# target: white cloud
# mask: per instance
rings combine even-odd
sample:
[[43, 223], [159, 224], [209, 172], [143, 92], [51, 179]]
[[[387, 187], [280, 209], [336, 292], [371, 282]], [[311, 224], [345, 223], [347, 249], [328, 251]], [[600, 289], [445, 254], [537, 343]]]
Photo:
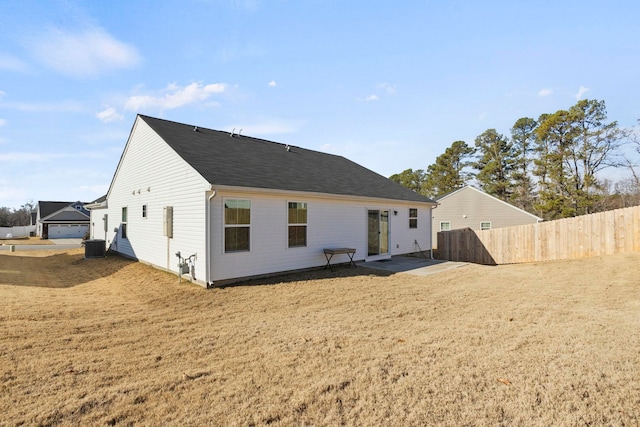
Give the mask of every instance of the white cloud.
[[268, 84], [269, 87], [276, 87], [277, 84], [275, 80], [271, 80]]
[[[385, 94], [389, 95], [393, 95], [396, 93], [396, 89], [395, 85], [392, 85], [388, 83], [383, 82], [377, 84], [375, 88], [379, 91], [383, 91]], [[369, 102], [373, 101], [377, 101], [381, 98], [376, 94], [372, 94], [364, 98], [364, 101]], [[362, 98], [358, 98], [359, 101]]]
[[113, 69], [132, 68], [140, 62], [140, 57], [135, 48], [115, 39], [101, 28], [93, 28], [83, 32], [73, 33], [55, 29], [48, 30], [37, 40], [32, 40], [29, 44], [32, 52], [36, 58], [47, 66], [61, 73], [78, 77], [93, 77]]
[[576, 97], [576, 99], [580, 100], [584, 94], [590, 91], [590, 89], [586, 87], [582, 86], [580, 86], [580, 87], [577, 94], [575, 95]]
[[392, 95], [396, 93], [396, 86], [385, 82], [381, 82], [383, 83], [378, 83], [376, 87], [383, 90], [388, 94]]
[[156, 108], [162, 110], [173, 109], [207, 100], [211, 95], [223, 93], [228, 85], [219, 83], [204, 85], [197, 83], [192, 83], [188, 86], [182, 87], [174, 83], [168, 85], [165, 89], [161, 90], [159, 96], [145, 95], [135, 95], [129, 98], [124, 107], [126, 110], [137, 111], [147, 108]]
[[8, 54], [0, 54], [0, 69], [12, 71], [18, 71], [22, 72], [27, 70], [28, 68], [24, 62], [13, 56]]
[[0, 97], [2, 97], [6, 95], [6, 92], [0, 90]]
[[112, 107], [109, 107], [104, 110], [100, 112], [96, 113], [96, 117], [103, 122], [107, 123], [115, 121], [118, 121], [123, 119], [123, 115], [119, 113], [118, 113], [116, 109]]
[[544, 97], [548, 96], [552, 94], [552, 90], [547, 88], [543, 89], [542, 89], [538, 92], [538, 96]]
[[6, 119], [1, 119], [0, 117], [0, 127], [4, 126], [8, 123]]

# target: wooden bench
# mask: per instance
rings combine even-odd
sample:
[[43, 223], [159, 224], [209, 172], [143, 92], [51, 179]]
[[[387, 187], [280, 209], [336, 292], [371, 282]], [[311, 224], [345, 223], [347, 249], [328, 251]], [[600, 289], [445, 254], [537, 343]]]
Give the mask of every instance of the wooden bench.
[[349, 264], [357, 267], [353, 259], [357, 249], [349, 248], [324, 248], [323, 252], [327, 261], [327, 263], [324, 268], [326, 269], [328, 266], [333, 272], [333, 269], [330, 262], [334, 255], [343, 254], [347, 254], [349, 257]]

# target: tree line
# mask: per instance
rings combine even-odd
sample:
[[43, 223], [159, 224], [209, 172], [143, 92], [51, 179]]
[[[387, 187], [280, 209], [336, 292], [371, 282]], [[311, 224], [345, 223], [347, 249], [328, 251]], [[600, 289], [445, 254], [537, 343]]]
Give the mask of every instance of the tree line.
[[[426, 169], [406, 170], [389, 178], [427, 197], [437, 198], [473, 182], [485, 192], [525, 210], [549, 220], [586, 214], [640, 203], [640, 179], [632, 164], [623, 154], [621, 149], [625, 144], [634, 143], [636, 152], [640, 153], [640, 143], [628, 129], [620, 128], [616, 121], [608, 121], [605, 102], [585, 99], [579, 101], [567, 110], [560, 110], [552, 114], [543, 114], [537, 119], [526, 117], [518, 119], [511, 128], [509, 137], [499, 133], [494, 129], [488, 129], [476, 138], [472, 147], [464, 141], [455, 141]], [[612, 182], [598, 177], [598, 173], [607, 168], [629, 167], [633, 177], [620, 181], [612, 190]]]
[[5, 207], [0, 207], [0, 227], [26, 226], [30, 225], [31, 219], [31, 214], [36, 211], [36, 205], [32, 202], [27, 202], [18, 209], [13, 209]]

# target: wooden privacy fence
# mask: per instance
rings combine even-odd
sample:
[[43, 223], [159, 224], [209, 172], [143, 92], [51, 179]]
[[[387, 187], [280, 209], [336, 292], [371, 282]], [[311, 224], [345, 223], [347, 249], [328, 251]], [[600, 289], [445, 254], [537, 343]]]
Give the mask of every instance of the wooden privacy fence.
[[533, 224], [487, 230], [478, 230], [464, 229], [439, 232], [437, 237], [438, 249], [438, 258], [448, 260], [470, 262], [484, 264], [506, 264], [569, 259], [636, 251], [640, 251], [640, 206]]

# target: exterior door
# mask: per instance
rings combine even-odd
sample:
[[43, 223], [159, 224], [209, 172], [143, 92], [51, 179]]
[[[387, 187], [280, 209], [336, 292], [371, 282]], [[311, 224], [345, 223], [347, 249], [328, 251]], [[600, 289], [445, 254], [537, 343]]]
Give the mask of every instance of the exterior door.
[[389, 210], [368, 210], [368, 256], [380, 255], [389, 253]]

